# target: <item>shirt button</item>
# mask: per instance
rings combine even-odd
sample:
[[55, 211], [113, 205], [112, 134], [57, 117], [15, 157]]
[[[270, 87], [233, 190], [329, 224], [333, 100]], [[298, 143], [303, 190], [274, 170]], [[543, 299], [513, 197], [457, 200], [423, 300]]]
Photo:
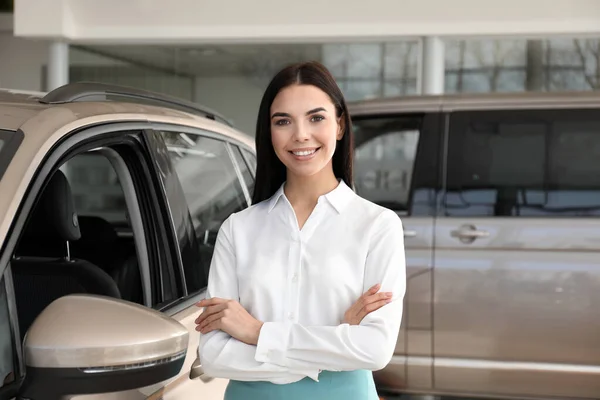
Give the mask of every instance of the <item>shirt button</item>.
[[289, 312], [288, 314], [288, 318], [289, 320], [293, 320], [294, 318], [294, 314], [293, 312]]
[[294, 282], [297, 282], [298, 281], [298, 277], [297, 274], [294, 274], [292, 278], [293, 283]]

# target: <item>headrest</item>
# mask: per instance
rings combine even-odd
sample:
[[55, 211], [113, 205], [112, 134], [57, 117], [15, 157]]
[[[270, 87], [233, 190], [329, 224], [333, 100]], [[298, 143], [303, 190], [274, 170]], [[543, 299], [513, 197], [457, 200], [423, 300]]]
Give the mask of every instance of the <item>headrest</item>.
[[106, 244], [117, 242], [119, 238], [112, 224], [103, 218], [95, 216], [79, 216], [79, 224], [81, 233], [83, 240], [98, 242], [102, 242]]
[[78, 240], [81, 236], [77, 214], [75, 210], [73, 199], [71, 192], [70, 186], [64, 174], [58, 169], [51, 178], [47, 185], [43, 190], [42, 194], [36, 205], [32, 216], [27, 226], [25, 235], [30, 238], [49, 239], [53, 240], [68, 241]]

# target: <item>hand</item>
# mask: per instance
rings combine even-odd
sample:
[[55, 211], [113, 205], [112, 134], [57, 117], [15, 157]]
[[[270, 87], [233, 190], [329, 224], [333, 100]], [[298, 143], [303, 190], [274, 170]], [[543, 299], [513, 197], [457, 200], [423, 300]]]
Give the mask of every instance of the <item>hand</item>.
[[258, 339], [263, 323], [250, 315], [237, 301], [218, 298], [204, 299], [195, 305], [199, 307], [205, 307], [205, 309], [195, 321], [197, 325], [195, 329], [203, 334], [216, 330], [220, 330], [241, 341], [248, 344], [255, 345], [258, 343]]
[[359, 325], [363, 318], [368, 314], [384, 306], [392, 301], [392, 292], [385, 292], [377, 293], [381, 286], [380, 284], [376, 284], [361, 296], [346, 312], [344, 316], [344, 323], [347, 323], [351, 325]]

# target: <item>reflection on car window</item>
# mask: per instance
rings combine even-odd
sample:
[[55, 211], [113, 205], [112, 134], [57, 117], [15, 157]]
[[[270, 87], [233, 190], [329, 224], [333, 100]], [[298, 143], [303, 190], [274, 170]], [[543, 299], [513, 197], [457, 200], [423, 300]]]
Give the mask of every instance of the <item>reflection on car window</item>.
[[356, 190], [358, 194], [373, 202], [401, 213], [408, 212], [411, 183], [419, 138], [419, 130], [406, 125], [405, 121], [392, 118], [376, 118], [355, 121], [354, 129], [357, 140], [355, 152], [354, 178]]
[[252, 168], [249, 164], [249, 159], [245, 159], [239, 147], [232, 145], [233, 154], [240, 169], [245, 184], [248, 189], [249, 196], [252, 196], [254, 189], [254, 172], [250, 169]]
[[458, 117], [451, 126], [448, 161], [447, 190], [444, 201], [446, 216], [502, 216], [506, 217], [591, 216], [600, 216], [600, 120], [564, 119], [551, 113], [540, 113], [536, 118], [515, 113], [502, 117], [492, 113], [469, 113]]
[[107, 158], [99, 153], [90, 152], [81, 154], [67, 161], [61, 168], [70, 183], [76, 209], [79, 215], [100, 217], [116, 225], [126, 225], [128, 220], [126, 203], [124, 193], [116, 172]]
[[184, 266], [188, 291], [192, 293], [205, 287], [217, 233], [224, 220], [232, 213], [242, 210], [248, 206], [246, 199], [225, 142], [210, 137], [176, 132], [161, 132], [165, 140], [173, 163], [185, 194], [200, 248], [201, 262], [201, 269], [196, 266]]
[[8, 307], [8, 302], [4, 277], [0, 281], [0, 387], [7, 385], [15, 380], [14, 368], [15, 362], [13, 347], [12, 336]]

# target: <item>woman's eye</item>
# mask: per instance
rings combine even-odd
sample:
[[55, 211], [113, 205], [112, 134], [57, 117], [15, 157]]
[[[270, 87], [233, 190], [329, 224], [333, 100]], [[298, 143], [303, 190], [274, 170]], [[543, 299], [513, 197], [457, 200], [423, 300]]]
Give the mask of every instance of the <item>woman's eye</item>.
[[319, 115], [316, 115], [311, 118], [311, 122], [319, 122], [325, 119], [324, 117]]
[[289, 124], [289, 121], [284, 119], [279, 120], [275, 121], [275, 125], [277, 125], [281, 126]]

